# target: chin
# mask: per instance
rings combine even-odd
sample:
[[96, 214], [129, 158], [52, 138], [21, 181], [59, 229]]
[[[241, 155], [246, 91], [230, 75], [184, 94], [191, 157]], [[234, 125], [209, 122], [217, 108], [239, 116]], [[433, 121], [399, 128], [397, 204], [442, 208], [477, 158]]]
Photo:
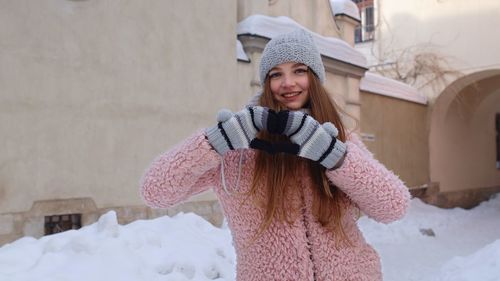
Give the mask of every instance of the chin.
[[285, 105], [285, 107], [289, 110], [298, 110], [302, 108], [303, 106], [300, 104], [288, 104], [290, 105]]

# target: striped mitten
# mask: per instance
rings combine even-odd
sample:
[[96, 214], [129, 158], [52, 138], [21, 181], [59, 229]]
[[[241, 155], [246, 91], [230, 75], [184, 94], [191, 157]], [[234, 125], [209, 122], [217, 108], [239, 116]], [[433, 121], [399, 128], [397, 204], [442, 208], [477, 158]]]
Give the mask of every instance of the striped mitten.
[[220, 155], [224, 155], [228, 150], [245, 149], [250, 148], [252, 143], [256, 138], [256, 133], [263, 129], [267, 129], [268, 109], [260, 106], [250, 106], [236, 113], [232, 113], [230, 110], [224, 109], [219, 111], [217, 115], [217, 125], [206, 129], [205, 133], [208, 140], [212, 146]]
[[[280, 116], [283, 128], [283, 134], [287, 135], [291, 141], [300, 147], [297, 155], [318, 162], [328, 169], [334, 168], [342, 158], [346, 152], [346, 145], [336, 138], [338, 135], [338, 130], [332, 123], [328, 122], [321, 125], [319, 122], [304, 112], [298, 111], [281, 111]], [[283, 112], [289, 112], [284, 115]]]

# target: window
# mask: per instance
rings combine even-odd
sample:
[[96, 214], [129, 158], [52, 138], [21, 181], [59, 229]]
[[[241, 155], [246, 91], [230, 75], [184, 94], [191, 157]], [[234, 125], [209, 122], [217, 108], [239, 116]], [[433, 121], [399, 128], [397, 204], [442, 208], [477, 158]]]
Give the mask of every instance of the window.
[[499, 169], [500, 169], [500, 113], [497, 113], [496, 116], [496, 168]]
[[77, 229], [81, 228], [81, 214], [66, 214], [64, 215], [54, 215], [45, 217], [45, 229], [44, 233], [47, 235], [53, 234], [73, 229]]
[[355, 43], [359, 43], [373, 40], [375, 32], [375, 19], [374, 4], [374, 0], [352, 0], [357, 5], [360, 12], [361, 25], [356, 28], [355, 33]]

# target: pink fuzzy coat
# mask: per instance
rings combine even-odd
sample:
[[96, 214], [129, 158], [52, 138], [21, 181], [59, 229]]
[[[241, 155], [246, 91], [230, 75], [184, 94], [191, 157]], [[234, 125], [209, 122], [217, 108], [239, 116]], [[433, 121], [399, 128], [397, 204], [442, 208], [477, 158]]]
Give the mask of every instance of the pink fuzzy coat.
[[[210, 188], [214, 190], [220, 202], [232, 233], [234, 246], [237, 254], [237, 281], [298, 280], [318, 281], [343, 280], [382, 280], [380, 260], [378, 255], [372, 247], [367, 244], [356, 224], [360, 211], [379, 222], [389, 223], [402, 217], [405, 213], [410, 198], [408, 190], [400, 179], [377, 161], [360, 141], [353, 135], [346, 143], [348, 152], [342, 166], [335, 170], [326, 172], [329, 179], [345, 193], [343, 222], [345, 231], [351, 242], [351, 246], [337, 242], [333, 235], [318, 223], [312, 213], [312, 187], [306, 173], [297, 176], [302, 184], [298, 192], [291, 193], [287, 202], [294, 206], [300, 206], [297, 218], [292, 224], [282, 223], [276, 220], [272, 222], [268, 230], [252, 242], [264, 216], [264, 211], [256, 206], [245, 195], [237, 194], [250, 190], [254, 169], [255, 151], [251, 150], [230, 151], [224, 157], [224, 176], [228, 190], [224, 190], [221, 178], [221, 157], [213, 150], [201, 131], [185, 141], [156, 159], [143, 177], [141, 191], [143, 197], [149, 206], [159, 208], [168, 208]], [[240, 156], [242, 162], [241, 177], [237, 185], [239, 170]], [[257, 196], [264, 196], [262, 192], [257, 191]]]

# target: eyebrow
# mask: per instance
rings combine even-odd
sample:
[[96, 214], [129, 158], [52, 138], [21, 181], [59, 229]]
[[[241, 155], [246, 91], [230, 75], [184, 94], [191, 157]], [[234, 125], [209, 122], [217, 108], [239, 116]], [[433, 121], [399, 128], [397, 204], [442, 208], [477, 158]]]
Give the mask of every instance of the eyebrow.
[[[308, 66], [302, 63], [296, 63], [292, 65], [292, 68], [302, 67], [302, 66], [306, 67]], [[274, 70], [280, 70], [281, 68], [280, 69], [277, 65], [276, 67], [273, 67], [269, 72], [273, 71]]]

